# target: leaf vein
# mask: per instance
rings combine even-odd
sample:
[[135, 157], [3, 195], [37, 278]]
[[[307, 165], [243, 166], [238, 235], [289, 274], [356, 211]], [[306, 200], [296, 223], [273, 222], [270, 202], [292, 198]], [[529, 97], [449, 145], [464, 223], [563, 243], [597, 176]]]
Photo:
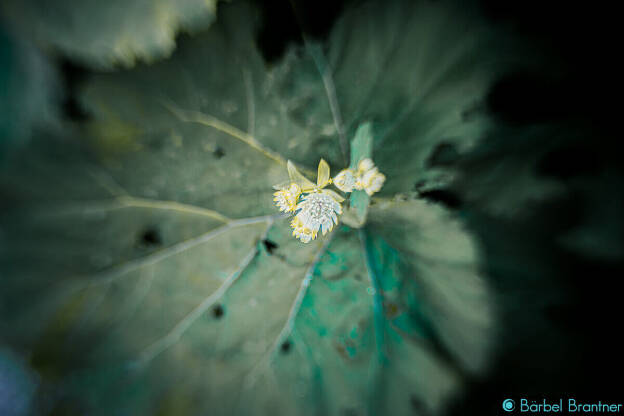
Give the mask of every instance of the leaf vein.
[[300, 287], [290, 309], [285, 323], [269, 349], [265, 352], [261, 358], [252, 368], [246, 376], [243, 384], [245, 388], [250, 388], [255, 384], [257, 373], [266, 365], [270, 364], [271, 359], [274, 357], [280, 345], [289, 337], [293, 330], [295, 322], [306, 294], [313, 278], [314, 271], [326, 249], [333, 238], [333, 233], [328, 236], [315, 255], [312, 261], [307, 269], [301, 282]]
[[[243, 272], [256, 256], [259, 252], [257, 247], [254, 246], [239, 265], [219, 287], [219, 288], [207, 297], [180, 321], [163, 337], [154, 342], [141, 353], [138, 361], [138, 365], [144, 365], [163, 352], [175, 344], [197, 319], [216, 302], [217, 302], [238, 279]], [[272, 226], [273, 221], [270, 221], [264, 233], [262, 238], [264, 238]]]
[[89, 278], [91, 280], [96, 279], [100, 282], [111, 280], [148, 265], [152, 265], [167, 258], [185, 251], [207, 242], [233, 228], [243, 226], [264, 222], [270, 223], [282, 215], [278, 214], [258, 217], [245, 218], [231, 221], [224, 225], [203, 234], [178, 243], [143, 257], [128, 261], [117, 266], [114, 266], [106, 270], [96, 273]]
[[[236, 127], [211, 115], [203, 113], [199, 111], [182, 110], [173, 104], [168, 102], [163, 102], [163, 105], [177, 117], [180, 121], [199, 124], [213, 128], [241, 141], [270, 159], [286, 167], [287, 160], [278, 153], [264, 146], [253, 136], [240, 130]], [[298, 166], [299, 169], [306, 174], [313, 177], [315, 173], [312, 170]]]

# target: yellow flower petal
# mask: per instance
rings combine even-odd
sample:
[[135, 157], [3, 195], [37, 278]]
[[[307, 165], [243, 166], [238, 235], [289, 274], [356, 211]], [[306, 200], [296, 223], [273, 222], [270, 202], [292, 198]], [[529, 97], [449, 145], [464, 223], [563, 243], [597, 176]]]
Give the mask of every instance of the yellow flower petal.
[[287, 212], [293, 212], [295, 209], [298, 202], [298, 199], [301, 194], [301, 188], [296, 183], [291, 183], [287, 189], [280, 190], [274, 193], [274, 200], [276, 204], [280, 211]]
[[330, 168], [327, 162], [323, 159], [321, 159], [318, 166], [317, 182], [317, 186], [320, 188], [324, 187], [329, 183], [330, 179]]
[[303, 191], [315, 189], [315, 184], [308, 179], [299, 172], [296, 168], [294, 164], [289, 160], [287, 163], [287, 167], [289, 175], [291, 182], [296, 184], [300, 186]]
[[293, 229], [292, 235], [299, 239], [302, 243], [307, 243], [317, 238], [317, 232], [313, 231], [306, 227], [304, 225], [298, 217], [295, 217], [291, 222], [291, 226]]

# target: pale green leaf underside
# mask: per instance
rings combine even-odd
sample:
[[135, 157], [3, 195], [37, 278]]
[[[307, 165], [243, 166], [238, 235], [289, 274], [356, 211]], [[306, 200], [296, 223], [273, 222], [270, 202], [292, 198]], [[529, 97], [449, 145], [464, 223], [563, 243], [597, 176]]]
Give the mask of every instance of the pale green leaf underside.
[[101, 68], [110, 68], [116, 65], [131, 66], [137, 61], [150, 61], [168, 56], [174, 50], [176, 33], [181, 29], [195, 31], [209, 26], [216, 17], [216, 0], [178, 0], [174, 2], [159, 0], [85, 0], [79, 1], [57, 0], [52, 3], [42, 0], [11, 0], [4, 3], [0, 9], [16, 26], [17, 30], [28, 36], [33, 36], [39, 43], [59, 49], [71, 57], [93, 66]]
[[[375, 162], [387, 176], [386, 194], [407, 190], [425, 169], [422, 161], [441, 138], [454, 137], [462, 149], [470, 147], [486, 124], [482, 121], [462, 122], [459, 112], [484, 93], [493, 68], [474, 60], [474, 44], [490, 40], [475, 20], [469, 36], [446, 23], [462, 17], [430, 4], [419, 6], [395, 4], [382, 6], [364, 5], [339, 20], [328, 41], [327, 66], [315, 65], [311, 56], [292, 51], [272, 69], [267, 69], [253, 43], [255, 11], [244, 4], [224, 5], [219, 21], [206, 33], [183, 42], [171, 58], [153, 65], [90, 79], [82, 97], [94, 120], [62, 139], [40, 137], [5, 167], [0, 183], [11, 204], [3, 216], [3, 240], [0, 252], [4, 276], [0, 296], [7, 343], [28, 351], [31, 365], [47, 383], [64, 388], [67, 395], [89, 414], [212, 414], [406, 414], [441, 411], [447, 398], [461, 386], [464, 372], [483, 368], [494, 329], [492, 297], [481, 277], [479, 249], [459, 221], [442, 208], [420, 202], [384, 202], [369, 207], [369, 224], [359, 231], [340, 225], [333, 232], [306, 245], [296, 240], [272, 202], [272, 185], [287, 180], [286, 160], [292, 159], [307, 173], [324, 157], [337, 173], [343, 166], [338, 129], [353, 137], [355, 126], [370, 119], [375, 127]], [[153, 229], [159, 238], [144, 238]]]

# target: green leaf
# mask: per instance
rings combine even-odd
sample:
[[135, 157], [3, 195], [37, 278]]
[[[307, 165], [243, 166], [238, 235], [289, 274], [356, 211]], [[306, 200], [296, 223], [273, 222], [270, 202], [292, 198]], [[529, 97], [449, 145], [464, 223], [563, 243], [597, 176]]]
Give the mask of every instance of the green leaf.
[[366, 158], [372, 158], [372, 148], [373, 140], [372, 127], [370, 121], [359, 126], [351, 143], [351, 157], [350, 168], [356, 170], [360, 161]]
[[[483, 101], [490, 85], [519, 58], [508, 51], [514, 47], [503, 33], [497, 32], [463, 7], [402, 3], [385, 8], [373, 3], [366, 3], [357, 8], [357, 12], [345, 14], [330, 36], [330, 46], [327, 56], [328, 67], [332, 69], [333, 83], [347, 134], [350, 138], [363, 121], [373, 122], [375, 134], [373, 146], [375, 163], [388, 178], [379, 195], [411, 192], [420, 180], [435, 180], [436, 176], [427, 171], [426, 161], [440, 143], [452, 143], [461, 154], [470, 150], [491, 127], [491, 123], [484, 110]], [[358, 25], [366, 19], [366, 26]]]
[[[356, 170], [360, 161], [366, 158], [372, 158], [372, 149], [373, 139], [371, 123], [367, 122], [359, 126], [351, 143], [351, 159], [350, 168]], [[355, 190], [350, 195], [350, 207], [352, 207], [357, 221], [355, 225], [360, 226], [365, 223], [369, 204], [371, 199], [365, 191]]]
[[[375, 160], [388, 179], [381, 193], [407, 192], [427, 170], [423, 162], [439, 142], [451, 138], [462, 152], [474, 145], [488, 122], [483, 120], [462, 121], [461, 111], [481, 98], [498, 69], [494, 37], [478, 19], [438, 3], [393, 2], [389, 4], [366, 3], [344, 13], [323, 48], [291, 49], [281, 61], [268, 69], [254, 45], [257, 11], [245, 3], [224, 5], [218, 21], [204, 34], [183, 41], [169, 60], [124, 71], [89, 78], [80, 99], [92, 118], [79, 126], [65, 126], [64, 135], [44, 134], [11, 155], [0, 176], [3, 204], [0, 249], [3, 341], [25, 356], [42, 381], [41, 394], [49, 398], [52, 411], [83, 414], [387, 414], [438, 413], [462, 387], [467, 373], [481, 371], [488, 358], [494, 329], [493, 298], [482, 278], [480, 253], [475, 242], [459, 220], [438, 205], [382, 198], [369, 208], [369, 223], [358, 231], [344, 225], [308, 244], [298, 242], [272, 202], [272, 185], [288, 180], [287, 160], [292, 160], [309, 179], [321, 157], [337, 170], [347, 164], [340, 137], [348, 137], [367, 119], [376, 124]], [[363, 129], [350, 154], [362, 154], [371, 136]]]
[[370, 198], [366, 192], [361, 190], [354, 190], [350, 196], [350, 207], [355, 211], [355, 215], [358, 221], [358, 224], [362, 225], [365, 223], [368, 210], [368, 207], [370, 203]]
[[0, 10], [15, 25], [16, 31], [28, 37], [33, 36], [35, 41], [45, 46], [59, 49], [64, 53], [83, 62], [98, 68], [110, 68], [116, 65], [133, 66], [137, 60], [149, 62], [170, 55], [175, 47], [175, 38], [180, 29], [196, 31], [207, 27], [215, 20], [217, 0], [186, 0], [173, 2], [160, 0], [155, 1], [133, 0], [110, 0], [106, 1], [90, 0], [81, 1], [65, 0], [55, 1], [52, 9], [48, 1], [36, 0], [9, 0], [3, 4]]
[[408, 274], [414, 277], [419, 283], [423, 292], [421, 300], [427, 321], [458, 362], [459, 366], [474, 370], [484, 365], [492, 334], [495, 327], [492, 295], [483, 277], [482, 263], [478, 246], [459, 220], [440, 207], [418, 201], [379, 204], [371, 208], [369, 219], [370, 227], [403, 255]]

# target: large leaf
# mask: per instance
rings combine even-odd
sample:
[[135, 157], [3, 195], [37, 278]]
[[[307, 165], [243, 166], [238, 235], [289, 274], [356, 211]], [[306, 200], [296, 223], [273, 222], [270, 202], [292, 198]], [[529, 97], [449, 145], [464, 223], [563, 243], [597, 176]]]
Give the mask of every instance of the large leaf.
[[52, 3], [44, 0], [5, 1], [0, 9], [23, 35], [33, 36], [35, 40], [45, 45], [54, 47], [73, 57], [96, 67], [109, 68], [117, 64], [132, 66], [137, 59], [149, 61], [169, 55], [175, 47], [175, 36], [180, 29], [195, 30], [207, 27], [214, 20], [216, 13], [216, 0], [180, 0], [173, 2], [169, 1], [133, 0], [87, 0], [81, 1], [63, 0]]
[[350, 139], [358, 125], [370, 120], [375, 127], [374, 160], [388, 179], [381, 195], [407, 191], [427, 174], [424, 161], [440, 142], [453, 141], [462, 152], [472, 147], [489, 123], [482, 116], [466, 119], [461, 113], [481, 99], [498, 68], [493, 34], [474, 17], [435, 3], [393, 2], [389, 5], [368, 3], [351, 10], [339, 20], [326, 45], [307, 44], [305, 50], [293, 49], [273, 68], [267, 69], [253, 43], [257, 12], [245, 4], [225, 5], [217, 23], [206, 34], [185, 40], [168, 61], [90, 79], [81, 99], [92, 120], [62, 137], [39, 137], [4, 164], [0, 184], [4, 198], [0, 252], [3, 276], [0, 294], [3, 340], [23, 354], [42, 380], [42, 411], [97, 414], [427, 414], [441, 412], [447, 399], [462, 386], [466, 373], [480, 371], [487, 362], [494, 324], [493, 299], [481, 277], [479, 248], [457, 219], [441, 207], [422, 202], [380, 198], [369, 209], [370, 223], [358, 230], [343, 226], [307, 245], [291, 237], [288, 224], [272, 204], [272, 186], [287, 179], [286, 160], [293, 159], [307, 175], [321, 157], [330, 162], [334, 174], [347, 165]]

